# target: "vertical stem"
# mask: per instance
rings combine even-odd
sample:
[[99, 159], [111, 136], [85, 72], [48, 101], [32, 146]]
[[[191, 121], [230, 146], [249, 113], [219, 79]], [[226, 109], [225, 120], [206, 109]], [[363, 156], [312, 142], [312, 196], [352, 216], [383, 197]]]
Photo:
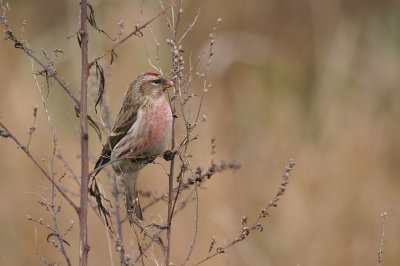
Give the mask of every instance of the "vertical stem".
[[88, 158], [88, 132], [87, 109], [87, 96], [88, 66], [88, 37], [86, 21], [87, 7], [87, 0], [81, 0], [81, 12], [80, 31], [79, 33], [81, 37], [82, 64], [81, 77], [81, 97], [80, 101], [81, 123], [81, 174], [82, 178], [81, 185], [81, 192], [79, 216], [80, 232], [80, 259], [79, 264], [82, 266], [86, 266], [88, 263], [88, 256], [89, 248], [87, 236], [87, 225], [88, 203]]
[[[173, 192], [174, 186], [173, 188], [174, 167], [175, 157], [174, 155], [170, 163], [169, 183], [168, 200], [168, 218], [167, 223], [168, 221], [167, 235], [166, 256], [166, 266], [169, 266], [169, 260], [171, 241], [171, 230], [173, 210]], [[175, 123], [176, 103], [175, 99], [176, 89], [174, 85], [174, 96], [172, 102], [172, 112], [174, 116], [173, 115], [172, 128], [172, 134], [171, 149], [172, 151], [175, 147]]]
[[118, 236], [117, 240], [117, 244], [120, 249], [119, 254], [120, 252], [120, 260], [121, 266], [127, 265], [126, 264], [124, 247], [122, 235], [122, 224], [120, 215], [119, 210], [119, 202], [118, 198], [119, 192], [116, 175], [114, 173], [113, 178], [114, 192], [115, 212], [117, 227]]
[[[167, 234], [166, 257], [166, 266], [169, 266], [170, 253], [171, 247], [172, 218], [173, 216], [173, 201], [174, 203], [173, 194], [173, 188], [174, 171], [175, 155], [171, 161], [170, 167], [169, 180], [168, 204], [168, 223]], [[175, 146], [175, 132], [176, 110], [177, 83], [176, 79], [172, 79], [173, 83], [174, 92], [172, 100], [172, 111], [173, 115], [172, 128], [172, 133], [171, 150], [174, 150]], [[176, 44], [177, 35], [177, 31], [180, 19], [180, 16], [182, 12], [182, 0], [178, 0], [178, 10], [177, 14], [176, 21], [173, 33], [173, 40]], [[174, 70], [180, 68], [174, 62], [175, 54], [174, 56], [174, 52], [172, 56], [173, 68]]]

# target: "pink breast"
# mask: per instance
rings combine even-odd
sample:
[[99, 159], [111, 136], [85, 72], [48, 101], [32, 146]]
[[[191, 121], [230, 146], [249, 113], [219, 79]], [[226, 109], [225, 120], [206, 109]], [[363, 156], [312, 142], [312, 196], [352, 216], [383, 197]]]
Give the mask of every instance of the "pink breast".
[[155, 105], [154, 108], [149, 109], [142, 114], [140, 126], [142, 132], [140, 132], [140, 139], [137, 143], [135, 150], [139, 153], [145, 153], [149, 154], [156, 155], [160, 154], [165, 151], [169, 141], [171, 133], [172, 119], [172, 115], [170, 107], [167, 101], [163, 98], [160, 102]]

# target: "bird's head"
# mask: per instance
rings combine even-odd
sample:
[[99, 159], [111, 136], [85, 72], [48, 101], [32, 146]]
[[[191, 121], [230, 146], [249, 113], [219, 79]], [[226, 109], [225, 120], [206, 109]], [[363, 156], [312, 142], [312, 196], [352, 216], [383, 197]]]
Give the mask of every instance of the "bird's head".
[[164, 97], [163, 91], [172, 86], [172, 83], [165, 78], [161, 75], [157, 73], [151, 72], [146, 72], [140, 74], [129, 84], [127, 93], [129, 93], [131, 97], [133, 97], [137, 99], [142, 98], [149, 98], [155, 100], [161, 97]]

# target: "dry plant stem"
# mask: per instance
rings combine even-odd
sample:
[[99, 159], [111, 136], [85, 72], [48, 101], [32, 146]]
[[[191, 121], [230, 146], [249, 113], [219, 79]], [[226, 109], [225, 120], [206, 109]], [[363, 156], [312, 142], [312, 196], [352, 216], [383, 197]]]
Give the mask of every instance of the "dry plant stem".
[[[114, 266], [113, 254], [111, 244], [111, 240], [110, 231], [108, 227], [104, 224], [105, 226], [104, 225], [105, 233], [106, 237], [108, 246], [108, 250], [110, 262], [110, 266]], [[121, 266], [123, 265], [122, 263]]]
[[3, 7], [3, 2], [1, 1], [2, 14], [0, 17], [1, 22], [3, 23], [6, 28], [6, 39], [9, 39], [14, 42], [14, 44], [15, 48], [22, 49], [25, 53], [27, 55], [34, 60], [37, 64], [41, 66], [43, 70], [42, 72], [46, 73], [47, 76], [54, 78], [61, 87], [73, 100], [76, 105], [79, 105], [79, 100], [73, 95], [71, 91], [60, 78], [57, 77], [57, 73], [52, 69], [47, 66], [43, 63], [36, 57], [32, 54], [31, 50], [24, 45], [22, 41], [18, 40], [14, 35], [13, 32], [8, 23], [7, 17], [8, 8], [4, 6]]
[[384, 246], [385, 238], [385, 224], [387, 213], [386, 211], [380, 215], [382, 219], [382, 234], [380, 248], [378, 253], [378, 257], [377, 266], [381, 266], [382, 265], [383, 257]]
[[174, 0], [172, 1], [171, 1], [169, 5], [168, 5], [156, 15], [152, 18], [146, 22], [138, 26], [136, 26], [134, 30], [125, 37], [118, 42], [116, 43], [110, 48], [104, 52], [99, 56], [91, 61], [89, 64], [89, 68], [90, 68], [99, 60], [105, 56], [110, 53], [127, 40], [134, 35], [140, 34], [140, 31], [146, 27], [151, 23], [157, 19], [159, 17], [167, 12], [178, 0]]
[[[154, 241], [152, 240], [148, 242], [146, 246], [142, 247], [142, 252], [144, 252], [138, 255], [140, 256], [136, 257], [134, 264], [135, 264], [140, 260], [142, 260], [142, 258], [147, 250], [151, 247], [152, 247]], [[160, 230], [153, 234], [152, 236], [154, 239], [158, 237], [159, 237], [159, 236], [163, 231], [164, 233], [164, 229], [160, 229]]]
[[141, 260], [142, 266], [145, 266], [143, 255], [144, 255], [143, 249], [139, 239], [138, 233], [135, 227], [133, 227], [134, 233], [135, 233], [135, 237], [137, 244], [139, 252], [139, 254], [141, 258]]
[[[195, 189], [204, 183], [214, 174], [218, 172], [221, 172], [228, 169], [237, 169], [241, 166], [235, 161], [232, 161], [222, 168], [223, 164], [219, 166], [215, 167], [215, 165], [210, 167], [199, 179], [199, 180], [195, 182], [184, 182], [186, 183], [181, 182], [178, 186], [173, 189], [173, 192], [176, 193], [187, 189], [194, 185], [196, 186], [189, 194], [186, 198], [182, 200], [178, 206], [174, 211], [174, 216], [179, 212], [184, 209], [188, 202], [193, 199], [197, 198], [192, 196], [196, 192]], [[159, 235], [165, 230], [161, 229], [152, 235], [152, 239], [143, 249], [143, 253], [150, 248], [153, 242], [157, 240]], [[158, 197], [157, 197], [144, 208], [146, 208], [165, 198], [169, 193], [165, 193]], [[138, 262], [142, 255], [140, 255], [136, 258], [135, 263]], [[212, 167], [214, 169], [212, 174], [210, 173]]]
[[64, 167], [70, 174], [73, 179], [80, 188], [80, 183], [79, 178], [74, 172], [70, 165], [69, 164], [65, 159], [62, 154], [60, 150], [59, 149], [57, 156], [58, 159], [63, 162]]
[[49, 68], [38, 59], [26, 48], [22, 44], [22, 48], [26, 54], [30, 57], [38, 64], [42, 67], [44, 71], [48, 73], [48, 77], [49, 76], [56, 80], [57, 82], [60, 86], [70, 97], [74, 102], [77, 105], [79, 105], [79, 101], [72, 93], [69, 87], [67, 87], [61, 79], [57, 77], [57, 73]]
[[89, 165], [88, 142], [88, 130], [87, 107], [87, 86], [89, 70], [88, 59], [88, 44], [87, 21], [86, 17], [87, 11], [87, 0], [81, 0], [81, 16], [79, 33], [81, 37], [81, 55], [82, 59], [81, 80], [81, 89], [80, 110], [81, 114], [80, 118], [81, 122], [81, 178], [81, 193], [79, 214], [80, 236], [80, 253], [79, 264], [82, 266], [86, 266], [88, 262], [88, 254], [89, 250], [88, 239], [88, 227], [87, 223], [88, 205], [88, 195]]
[[157, 240], [154, 236], [147, 232], [146, 227], [140, 223], [136, 217], [134, 217], [132, 221], [141, 231], [140, 232], [142, 233], [148, 238], [152, 241], [159, 245], [163, 252], [165, 252], [166, 248], [164, 244], [158, 239]]
[[[173, 189], [174, 171], [175, 155], [170, 162], [169, 184], [168, 195], [168, 207], [167, 226], [168, 224], [167, 233], [166, 258], [165, 263], [166, 266], [169, 266], [170, 253], [171, 247], [171, 234], [172, 228], [173, 206]], [[173, 79], [174, 94], [172, 100], [172, 112], [173, 116], [172, 127], [172, 133], [171, 150], [174, 150], [175, 146], [175, 139], [176, 105], [176, 101], [177, 91], [176, 87], [177, 85], [176, 79]], [[178, 11], [175, 25], [173, 33], [173, 39], [175, 43], [177, 36], [177, 32], [179, 24], [182, 6], [182, 0], [178, 0]], [[172, 62], [174, 62], [175, 55], [173, 53], [173, 58]], [[175, 65], [172, 66], [175, 68]]]
[[195, 232], [194, 234], [192, 243], [190, 245], [190, 249], [184, 262], [182, 265], [183, 266], [188, 262], [193, 251], [194, 247], [196, 243], [198, 232], [199, 213], [199, 199], [197, 187], [199, 185], [195, 184], [194, 187], [195, 192], [196, 196], [196, 207], [195, 226]]
[[114, 188], [114, 193], [115, 215], [117, 226], [117, 234], [118, 232], [117, 239], [117, 250], [119, 250], [120, 257], [120, 261], [121, 265], [125, 265], [126, 263], [125, 257], [125, 253], [122, 235], [122, 224], [119, 211], [119, 202], [118, 198], [119, 192], [116, 176], [117, 175], [112, 175], [113, 179], [112, 177]]
[[[36, 130], [35, 126], [37, 115], [37, 111], [38, 107], [37, 106], [33, 108], [33, 115], [34, 117], [32, 125], [29, 132], [29, 137], [28, 142], [26, 146], [26, 147], [29, 151], [29, 147], [31, 142], [32, 136], [35, 130]], [[32, 64], [32, 71], [33, 69], [33, 62]], [[35, 79], [36, 81], [36, 76]], [[37, 81], [36, 82], [38, 85]]]
[[36, 227], [34, 228], [35, 234], [35, 251], [38, 258], [42, 261], [44, 265], [49, 265], [44, 257], [39, 253], [38, 246], [37, 235], [37, 231]]
[[[189, 178], [191, 182], [180, 182], [173, 190], [174, 193], [180, 191], [186, 190], [190, 188], [194, 184], [198, 182], [200, 186], [205, 182], [210, 179], [211, 176], [218, 172], [221, 172], [228, 169], [232, 169], [234, 170], [240, 168], [240, 164], [236, 160], [232, 160], [228, 164], [222, 163], [218, 166], [219, 165], [211, 165], [207, 171], [197, 177], [193, 178]], [[142, 208], [146, 209], [167, 197], [168, 196], [168, 192], [156, 197], [147, 204], [147, 205]], [[193, 198], [192, 195], [195, 191], [193, 189], [188, 196], [179, 205], [184, 205]], [[178, 209], [174, 211], [174, 215], [183, 208], [178, 206]], [[210, 172], [213, 171], [213, 173]]]
[[79, 208], [75, 204], [65, 193], [63, 190], [51, 177], [36, 160], [31, 153], [27, 150], [25, 146], [21, 144], [21, 143], [5, 126], [1, 121], [0, 123], [0, 127], [4, 129], [4, 130], [7, 134], [7, 137], [10, 137], [17, 144], [18, 148], [22, 149], [28, 157], [39, 169], [44, 175], [55, 187], [59, 192], [65, 199], [74, 209], [77, 212], [79, 212]]
[[[72, 266], [69, 258], [65, 250], [65, 249], [62, 236], [59, 232], [56, 215], [55, 204], [55, 190], [54, 183], [56, 182], [53, 182], [51, 192], [52, 193], [51, 198], [51, 212], [53, 220], [54, 225], [54, 229], [58, 239], [60, 247], [59, 248], [64, 257], [66, 261], [68, 266]], [[53, 156], [52, 154], [51, 165], [51, 174], [53, 181], [55, 181], [54, 164], [54, 160], [56, 149], [55, 134], [53, 137], [54, 141]]]
[[[186, 206], [187, 202], [191, 199], [193, 199], [192, 195], [194, 192], [194, 188], [190, 193], [187, 198], [183, 200], [184, 201], [180, 204], [181, 206], [174, 210], [174, 216]], [[156, 237], [160, 235], [167, 228], [163, 228], [161, 229], [152, 235], [153, 238], [156, 239]], [[153, 241], [152, 239], [143, 249], [143, 253], [144, 252], [152, 245]], [[165, 198], [167, 195], [167, 193], [166, 193], [161, 196], [160, 197]], [[139, 255], [135, 262], [137, 262], [142, 255]], [[174, 192], [178, 191], [178, 187], [176, 187], [175, 189], [174, 187]], [[158, 198], [157, 196], [156, 202], [160, 201], [159, 200], [159, 196]], [[190, 186], [187, 186], [184, 188], [188, 188]], [[150, 207], [148, 204], [146, 207]]]
[[[170, 265], [169, 264], [169, 259], [171, 240], [171, 225], [173, 210], [173, 190], [174, 170], [175, 156], [171, 159], [170, 166], [169, 180], [168, 197], [168, 212], [167, 223], [168, 227], [167, 232], [166, 258], [166, 266]], [[175, 147], [175, 117], [173, 118], [172, 127], [172, 132], [171, 136], [172, 138], [171, 145], [171, 149], [172, 151]], [[176, 111], [176, 107], [175, 96], [173, 100], [172, 112], [174, 115]], [[175, 91], [175, 86], [174, 89]]]
[[247, 222], [247, 217], [242, 217], [242, 227], [240, 230], [238, 235], [228, 244], [222, 247], [218, 247], [214, 252], [195, 264], [193, 265], [198, 265], [220, 254], [224, 254], [226, 249], [227, 249], [241, 241], [245, 239], [249, 235], [251, 231], [258, 230], [262, 231], [263, 229], [262, 224], [261, 226], [260, 220], [269, 216], [268, 210], [272, 207], [276, 207], [279, 200], [286, 190], [288, 183], [289, 172], [292, 170], [296, 163], [293, 159], [289, 159], [289, 164], [285, 167], [285, 171], [282, 177], [282, 181], [279, 187], [277, 192], [274, 197], [267, 205], [265, 208], [261, 209], [259, 216], [251, 226], [246, 226]]
[[203, 101], [205, 94], [207, 91], [207, 80], [209, 73], [209, 72], [211, 65], [211, 57], [212, 57], [214, 53], [213, 51], [213, 47], [215, 40], [216, 30], [220, 23], [221, 23], [221, 19], [219, 18], [217, 21], [216, 25], [213, 29], [213, 31], [210, 35], [209, 51], [208, 58], [206, 66], [206, 71], [203, 78], [203, 90], [201, 96], [200, 103], [198, 109], [197, 115], [195, 121], [196, 124], [200, 123], [199, 122], [199, 118], [202, 107]]
[[[63, 239], [59, 231], [57, 222], [55, 206], [55, 180], [54, 163], [54, 159], [56, 155], [56, 149], [57, 147], [55, 130], [51, 121], [50, 115], [44, 98], [42, 93], [42, 89], [37, 79], [36, 75], [33, 75], [34, 79], [40, 95], [42, 103], [48, 122], [49, 126], [51, 130], [53, 145], [52, 156], [50, 166], [50, 170], [52, 179], [51, 198], [51, 212], [54, 226], [54, 230], [58, 240], [59, 240], [59, 248], [65, 259], [68, 265], [70, 266], [71, 264], [70, 260], [65, 250]], [[31, 60], [32, 72], [33, 70], [33, 60]], [[32, 134], [30, 134], [29, 142], [27, 146], [28, 148]], [[34, 113], [35, 121], [36, 119], [36, 110]], [[34, 122], [32, 127], [34, 129]]]
[[[187, 206], [188, 202], [193, 200], [197, 198], [192, 196], [194, 195], [195, 189], [197, 189], [197, 187], [191, 191], [187, 196], [186, 198], [180, 201], [178, 207], [175, 209], [174, 214], [175, 215], [182, 210]], [[199, 185], [198, 183], [197, 185]], [[182, 189], [181, 190], [182, 192]]]
[[181, 44], [183, 40], [186, 36], [193, 28], [197, 21], [200, 15], [200, 8], [197, 12], [197, 13], [192, 23], [190, 24], [189, 25], [187, 29], [181, 37], [177, 43], [177, 44]]
[[[0, 5], [2, 13], [0, 16], [0, 20], [6, 28], [5, 33], [5, 39], [10, 40], [14, 42], [14, 47], [18, 49], [22, 49], [25, 53], [27, 55], [43, 68], [38, 74], [45, 76], [47, 80], [49, 78], [53, 78], [70, 97], [74, 101], [75, 105], [75, 111], [79, 112], [78, 108], [80, 104], [80, 102], [73, 94], [68, 86], [66, 82], [63, 78], [59, 78], [55, 69], [53, 69], [51, 65], [46, 65], [33, 55], [32, 51], [28, 47], [24, 45], [23, 41], [16, 38], [8, 23], [7, 16], [9, 10], [8, 5], [4, 6], [2, 1], [0, 1]], [[96, 125], [91, 125], [95, 128], [96, 128]], [[47, 56], [46, 57], [48, 60]]]

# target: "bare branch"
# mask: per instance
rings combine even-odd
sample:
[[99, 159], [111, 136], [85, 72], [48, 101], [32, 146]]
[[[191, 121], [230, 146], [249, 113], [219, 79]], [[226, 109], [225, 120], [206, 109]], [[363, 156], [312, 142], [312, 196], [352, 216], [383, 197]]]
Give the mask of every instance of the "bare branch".
[[[55, 178], [54, 163], [54, 159], [56, 155], [57, 144], [55, 130], [53, 126], [47, 105], [43, 96], [42, 89], [37, 79], [36, 75], [33, 75], [36, 85], [39, 91], [40, 96], [42, 103], [47, 119], [51, 132], [53, 144], [52, 155], [50, 165], [50, 169], [52, 181], [51, 198], [50, 207], [51, 205], [51, 212], [53, 220], [54, 228], [54, 234], [59, 241], [59, 249], [63, 255], [68, 265], [70, 266], [71, 264], [70, 260], [65, 250], [64, 243], [65, 241], [62, 236], [59, 232], [57, 221], [55, 206]], [[34, 110], [34, 121], [36, 120], [37, 106]], [[27, 147], [27, 149], [33, 132], [31, 129], [30, 133], [31, 132]], [[33, 60], [31, 60], [31, 66], [33, 72], [34, 65]], [[34, 128], [34, 122], [33, 124], [32, 128]]]
[[211, 86], [211, 84], [207, 84], [207, 79], [208, 77], [211, 64], [211, 59], [214, 54], [213, 47], [215, 42], [216, 32], [217, 27], [219, 26], [222, 21], [221, 18], [218, 18], [216, 24], [216, 25], [213, 29], [212, 33], [210, 33], [209, 38], [209, 49], [208, 58], [206, 66], [206, 70], [204, 74], [198, 74], [203, 80], [203, 91], [202, 91], [200, 103], [198, 108], [197, 115], [195, 121], [196, 125], [199, 121], [199, 118], [202, 106], [204, 96], [207, 92], [208, 90]]
[[[47, 65], [34, 56], [31, 49], [24, 45], [23, 41], [16, 38], [13, 32], [8, 23], [7, 16], [9, 10], [8, 5], [4, 6], [1, 1], [0, 6], [2, 10], [2, 14], [0, 17], [1, 22], [2, 22], [6, 29], [5, 32], [5, 39], [10, 40], [14, 42], [14, 48], [21, 49], [43, 69], [35, 74], [45, 76], [47, 81], [49, 78], [53, 78], [75, 103], [75, 110], [79, 118], [80, 112], [80, 102], [73, 94], [71, 90], [68, 86], [66, 81], [62, 78], [58, 78], [56, 70], [53, 67], [54, 62], [51, 59], [48, 65]], [[90, 124], [96, 132], [99, 135], [99, 130], [97, 125], [89, 115], [88, 117]], [[59, 52], [63, 52], [57, 48], [54, 50], [56, 58]], [[45, 52], [44, 53], [46, 58], [48, 58]]]
[[114, 188], [113, 195], [114, 195], [115, 215], [117, 227], [117, 234], [116, 238], [117, 246], [117, 250], [119, 251], [120, 257], [120, 261], [121, 265], [125, 265], [126, 264], [125, 255], [125, 251], [123, 241], [122, 228], [122, 224], [120, 215], [119, 210], [120, 209], [118, 197], [119, 193], [119, 190], [116, 175], [112, 175], [112, 177]]
[[198, 9], [197, 14], [194, 19], [192, 23], [190, 24], [189, 25], [187, 29], [181, 37], [177, 43], [178, 45], [181, 44], [181, 43], [188, 33], [192, 30], [198, 19], [200, 15], [200, 9]]
[[258, 217], [252, 225], [248, 227], [247, 224], [247, 217], [243, 215], [242, 222], [242, 226], [237, 236], [229, 244], [222, 246], [216, 248], [215, 252], [211, 253], [206, 257], [193, 265], [198, 265], [220, 254], [224, 254], [226, 249], [227, 249], [239, 242], [243, 240], [254, 230], [264, 231], [260, 221], [261, 219], [269, 216], [268, 210], [272, 207], [277, 207], [277, 204], [281, 197], [284, 193], [288, 184], [288, 179], [290, 171], [292, 170], [296, 163], [293, 159], [290, 159], [288, 164], [285, 168], [284, 174], [282, 176], [282, 181], [278, 189], [278, 191], [273, 198], [267, 205], [265, 208], [261, 209], [260, 213]]
[[36, 105], [33, 109], [33, 117], [34, 117], [32, 125], [29, 130], [29, 137], [28, 142], [26, 146], [27, 149], [29, 149], [29, 144], [30, 146], [32, 136], [36, 129], [35, 126], [37, 116], [37, 112], [38, 108]]
[[14, 42], [14, 47], [18, 49], [22, 49], [25, 53], [27, 55], [33, 59], [36, 63], [42, 67], [43, 71], [46, 75], [55, 79], [60, 86], [73, 100], [76, 105], [79, 105], [79, 101], [72, 93], [70, 89], [61, 79], [57, 77], [56, 71], [51, 68], [47, 66], [36, 57], [32, 53], [30, 49], [24, 45], [22, 41], [16, 38], [13, 32], [8, 23], [7, 16], [9, 10], [8, 5], [4, 6], [2, 2], [1, 3], [2, 15], [0, 16], [0, 20], [6, 28], [5, 33], [5, 39], [10, 40]]
[[5, 131], [2, 131], [1, 135], [3, 136], [10, 137], [17, 144], [18, 148], [19, 148], [24, 151], [24, 152], [28, 157], [39, 169], [44, 175], [55, 187], [59, 192], [67, 201], [74, 209], [78, 213], [79, 209], [71, 199], [65, 194], [63, 190], [51, 177], [36, 160], [31, 153], [27, 150], [25, 146], [21, 144], [21, 142], [9, 131], [4, 124], [0, 121], [0, 126]]
[[167, 12], [178, 0], [172, 0], [170, 4], [168, 5], [156, 15], [152, 18], [146, 22], [138, 26], [135, 26], [135, 29], [125, 37], [121, 39], [118, 43], [116, 43], [110, 48], [104, 52], [99, 56], [91, 61], [89, 64], [89, 68], [91, 68], [93, 64], [94, 64], [102, 58], [108, 54], [112, 52], [120, 45], [133, 36], [138, 36], [142, 35], [141, 30], [148, 26], [148, 25], [154, 21], [159, 17]]
[[[174, 173], [175, 155], [170, 162], [169, 184], [168, 191], [168, 209], [167, 222], [168, 226], [167, 233], [166, 256], [165, 265], [169, 266], [170, 253], [171, 247], [171, 243], [172, 221], [174, 204], [173, 201], [173, 187]], [[179, 71], [179, 66], [176, 59], [177, 55], [175, 51], [177, 49], [172, 49], [172, 60], [173, 64], [172, 67], [173, 75], [172, 80], [173, 84], [174, 92], [172, 100], [172, 112], [173, 116], [172, 127], [171, 140], [172, 138], [171, 145], [171, 150], [174, 150], [175, 146], [175, 131], [176, 109], [177, 83], [177, 75], [173, 72]], [[183, 13], [182, 4], [183, 0], [178, 0], [178, 13], [176, 18], [176, 22], [173, 33], [173, 42], [176, 43], [177, 37], [177, 32], [181, 14]], [[177, 195], [175, 199], [176, 200], [178, 195]]]
[[190, 245], [190, 249], [182, 266], [186, 265], [186, 264], [189, 260], [195, 246], [199, 229], [198, 230], [199, 216], [199, 198], [198, 194], [197, 185], [195, 185], [194, 188], [196, 196], [196, 206], [195, 225], [195, 232], [194, 234], [192, 243]]

